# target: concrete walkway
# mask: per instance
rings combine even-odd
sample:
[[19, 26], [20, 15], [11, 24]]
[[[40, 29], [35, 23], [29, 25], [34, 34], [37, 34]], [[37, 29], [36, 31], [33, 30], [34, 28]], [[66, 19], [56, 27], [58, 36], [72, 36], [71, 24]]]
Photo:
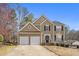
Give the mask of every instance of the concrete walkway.
[[17, 47], [12, 50], [13, 51], [6, 55], [9, 56], [56, 56], [56, 54], [48, 50], [42, 46], [38, 45], [18, 45]]

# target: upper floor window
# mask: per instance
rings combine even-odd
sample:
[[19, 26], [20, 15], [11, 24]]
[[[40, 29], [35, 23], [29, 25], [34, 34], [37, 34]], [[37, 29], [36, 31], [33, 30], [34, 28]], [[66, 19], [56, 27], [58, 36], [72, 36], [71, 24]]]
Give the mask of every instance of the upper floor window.
[[56, 26], [56, 31], [61, 31], [61, 26]]
[[56, 25], [55, 27], [54, 25], [54, 31], [63, 31], [63, 29], [64, 31], [63, 26]]
[[44, 31], [50, 31], [50, 26], [49, 25], [45, 25], [44, 27]]

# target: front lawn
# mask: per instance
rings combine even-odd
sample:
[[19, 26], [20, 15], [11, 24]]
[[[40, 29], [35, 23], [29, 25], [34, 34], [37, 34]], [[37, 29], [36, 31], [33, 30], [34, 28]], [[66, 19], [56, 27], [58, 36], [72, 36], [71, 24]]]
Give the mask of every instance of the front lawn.
[[79, 56], [79, 49], [75, 49], [62, 47], [58, 46], [45, 46], [45, 48], [55, 53], [60, 56]]
[[4, 45], [0, 45], [0, 56], [3, 56], [7, 54], [12, 51], [12, 49], [16, 46], [10, 46]]

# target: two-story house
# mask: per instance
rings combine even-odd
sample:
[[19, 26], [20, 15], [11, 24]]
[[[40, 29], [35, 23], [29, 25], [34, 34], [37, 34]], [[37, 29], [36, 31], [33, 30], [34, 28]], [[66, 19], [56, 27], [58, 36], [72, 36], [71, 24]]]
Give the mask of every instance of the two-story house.
[[34, 23], [30, 22], [29, 22], [19, 30], [18, 35], [18, 41], [17, 39], [18, 44], [32, 45], [32, 44], [36, 45], [35, 44], [37, 45], [44, 44], [49, 44], [55, 42], [63, 42], [65, 39], [65, 29], [64, 24], [57, 22], [53, 21], [53, 22], [49, 20], [49, 19], [44, 16], [42, 16], [40, 17], [33, 22]]

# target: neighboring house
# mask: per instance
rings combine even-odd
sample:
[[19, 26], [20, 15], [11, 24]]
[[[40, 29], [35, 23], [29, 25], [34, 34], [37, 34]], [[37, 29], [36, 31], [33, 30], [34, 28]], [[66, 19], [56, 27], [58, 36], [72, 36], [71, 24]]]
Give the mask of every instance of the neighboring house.
[[32, 23], [30, 22], [29, 22], [23, 27], [19, 30], [18, 35], [19, 33], [18, 38], [20, 39], [17, 40], [18, 44], [22, 44], [29, 45], [34, 44], [38, 45], [43, 44], [49, 44], [55, 42], [63, 42], [65, 39], [65, 29], [64, 24], [59, 23], [55, 22], [52, 22], [48, 20], [45, 16], [42, 16], [40, 17]]

